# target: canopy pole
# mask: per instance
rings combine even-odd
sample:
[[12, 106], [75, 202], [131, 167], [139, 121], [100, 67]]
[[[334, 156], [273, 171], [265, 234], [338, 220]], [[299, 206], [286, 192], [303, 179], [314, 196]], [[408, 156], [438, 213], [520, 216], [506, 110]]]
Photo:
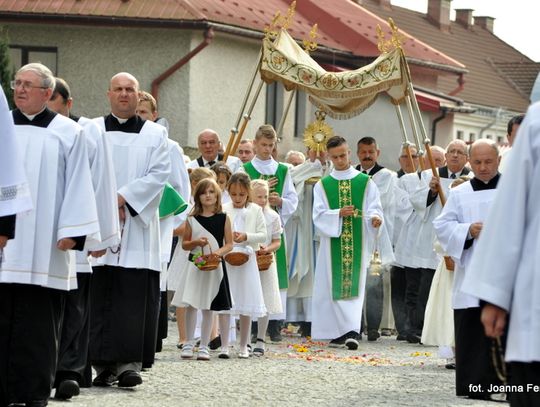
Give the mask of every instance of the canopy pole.
[[400, 126], [401, 131], [403, 140], [403, 149], [405, 150], [414, 172], [416, 172], [416, 166], [412, 157], [412, 154], [410, 149], [411, 143], [409, 142], [402, 114], [400, 105], [398, 104], [394, 104], [396, 112]]
[[286, 119], [290, 110], [291, 105], [294, 98], [297, 93], [297, 89], [293, 89], [290, 95], [286, 105], [277, 129], [276, 130], [278, 140], [280, 139], [283, 133], [283, 129], [285, 124]]
[[243, 121], [241, 127], [231, 148], [228, 152], [226, 151], [222, 160], [226, 162], [229, 155], [234, 155], [239, 145], [248, 124], [251, 119], [251, 115], [253, 111], [263, 86], [264, 82], [261, 80], [251, 102], [249, 109], [243, 117]]
[[224, 157], [225, 162], [231, 152], [231, 150], [236, 141], [236, 138], [239, 132], [238, 128], [241, 120], [244, 114], [245, 109], [250, 95], [252, 91], [254, 84], [256, 78], [262, 63], [262, 48], [261, 48], [258, 56], [258, 60], [244, 97], [235, 125], [231, 130], [230, 135], [225, 152]]
[[[440, 179], [434, 160], [432, 154], [430, 146], [431, 145], [431, 141], [428, 137], [424, 126], [417, 101], [415, 97], [414, 90], [411, 84], [408, 84], [409, 96], [412, 101], [413, 112], [418, 121], [420, 129], [424, 138], [424, 146], [426, 150], [427, 157], [431, 168], [433, 177]], [[445, 193], [439, 181], [438, 188], [438, 195], [442, 206], [445, 206], [446, 200]]]
[[424, 153], [422, 146], [419, 139], [416, 121], [412, 106], [410, 93], [405, 96], [408, 112], [413, 135], [416, 146], [417, 146], [419, 158], [419, 162], [421, 170], [425, 170]]

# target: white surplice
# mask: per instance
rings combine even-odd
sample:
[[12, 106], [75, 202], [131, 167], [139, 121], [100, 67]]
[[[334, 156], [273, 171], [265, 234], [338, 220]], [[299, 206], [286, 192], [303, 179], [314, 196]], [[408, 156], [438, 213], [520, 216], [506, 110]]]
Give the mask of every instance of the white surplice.
[[146, 269], [161, 271], [161, 249], [158, 210], [162, 192], [171, 170], [166, 129], [162, 126], [150, 121], [146, 121], [139, 132], [107, 131], [105, 127], [105, 121], [102, 116], [93, 120], [105, 131], [105, 137], [111, 148], [117, 184], [118, 192], [137, 213], [137, 216], [132, 216], [126, 207], [125, 211], [126, 217], [123, 227], [120, 250], [117, 254], [108, 249], [106, 255], [98, 259], [96, 265], [107, 265], [138, 269]]
[[76, 260], [76, 271], [79, 272], [87, 273], [92, 271], [88, 257], [87, 250], [99, 250], [117, 246], [120, 242], [120, 229], [117, 205], [117, 188], [110, 148], [104, 137], [104, 132], [93, 120], [83, 117], [78, 119], [78, 124], [82, 126], [86, 141], [89, 161], [100, 229], [100, 235], [98, 240], [91, 241], [87, 240], [84, 251], [79, 251], [75, 252]]
[[[331, 238], [338, 238], [342, 232], [342, 219], [339, 215], [339, 209], [330, 209], [321, 182], [316, 183], [314, 190], [313, 219], [317, 232], [320, 236], [320, 245], [317, 257], [313, 295], [312, 310], [312, 337], [316, 339], [331, 339], [339, 337], [350, 331], [359, 332], [361, 323], [367, 270], [371, 253], [368, 248], [373, 241], [377, 230], [371, 226], [371, 217], [376, 216], [383, 219], [382, 207], [380, 201], [378, 189], [373, 181], [369, 179], [363, 201], [363, 234], [362, 261], [360, 273], [359, 296], [354, 298], [341, 300], [333, 300], [332, 293], [332, 277]], [[354, 178], [359, 172], [352, 167], [343, 171], [332, 170], [330, 176], [338, 180], [346, 180]]]
[[[171, 258], [171, 254], [174, 229], [180, 226], [186, 220], [188, 212], [187, 209], [179, 215], [173, 215], [160, 219], [161, 258], [162, 268], [162, 272], [160, 276], [160, 287], [161, 291], [166, 291], [167, 287], [167, 275], [168, 273], [167, 266]], [[183, 158], [183, 151], [176, 141], [167, 139], [167, 144], [171, 165], [171, 171], [169, 177], [168, 182], [182, 197], [186, 202], [189, 199], [191, 186], [190, 187], [189, 176]]]
[[457, 309], [462, 309], [478, 307], [479, 303], [478, 299], [465, 293], [463, 289], [463, 282], [466, 275], [469, 271], [469, 263], [477, 242], [475, 238], [470, 248], [464, 250], [464, 246], [469, 236], [469, 229], [471, 224], [477, 222], [483, 222], [496, 193], [496, 189], [473, 191], [470, 180], [452, 189], [448, 197], [446, 204], [441, 213], [433, 222], [437, 237], [445, 253], [453, 259], [455, 263], [452, 300], [452, 308]]
[[4, 252], [5, 258], [0, 270], [0, 282], [30, 284], [63, 290], [77, 289], [75, 269], [69, 265], [69, 252], [59, 250], [55, 247], [60, 239], [95, 235], [99, 235], [99, 225], [87, 151], [87, 146], [82, 127], [69, 118], [56, 114], [46, 128], [28, 124], [15, 126], [15, 134], [22, 147], [24, 156], [23, 160], [30, 187], [34, 209], [23, 215], [17, 217], [15, 239], [8, 242]]
[[0, 217], [23, 212], [32, 209], [32, 201], [23, 163], [21, 147], [15, 135], [12, 113], [10, 111], [3, 90], [0, 86], [0, 195]]
[[536, 103], [530, 107], [518, 131], [517, 136], [507, 163], [507, 169], [498, 186], [498, 192], [488, 215], [470, 264], [470, 271], [464, 280], [464, 289], [467, 293], [507, 310], [510, 314], [505, 359], [511, 362], [540, 362], [540, 347], [538, 341], [540, 334], [540, 276], [539, 268], [540, 260], [540, 174], [540, 104]]

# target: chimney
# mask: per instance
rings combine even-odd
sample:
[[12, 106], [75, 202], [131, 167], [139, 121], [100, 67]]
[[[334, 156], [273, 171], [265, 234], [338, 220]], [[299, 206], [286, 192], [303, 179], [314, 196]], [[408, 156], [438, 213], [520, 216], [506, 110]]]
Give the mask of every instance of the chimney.
[[428, 18], [437, 26], [443, 31], [448, 32], [450, 25], [450, 6], [451, 0], [428, 0]]
[[475, 16], [474, 19], [474, 25], [483, 28], [492, 33], [493, 33], [494, 26], [494, 22], [495, 18], [494, 17], [484, 16]]
[[456, 22], [460, 24], [466, 28], [470, 28], [472, 25], [473, 9], [455, 9], [456, 15]]

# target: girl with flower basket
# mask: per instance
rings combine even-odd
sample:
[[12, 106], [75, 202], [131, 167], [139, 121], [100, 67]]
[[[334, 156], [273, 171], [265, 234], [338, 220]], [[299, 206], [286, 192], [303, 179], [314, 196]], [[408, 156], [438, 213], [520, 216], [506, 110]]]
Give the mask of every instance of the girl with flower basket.
[[258, 253], [259, 258], [263, 257], [267, 258], [268, 254], [272, 255], [270, 266], [259, 264], [261, 285], [263, 293], [264, 302], [267, 310], [267, 314], [258, 318], [257, 329], [257, 341], [253, 353], [262, 357], [265, 351], [265, 339], [269, 321], [269, 314], [281, 314], [283, 310], [279, 285], [277, 268], [275, 258], [275, 253], [279, 248], [281, 244], [281, 236], [283, 231], [279, 215], [275, 211], [271, 209], [268, 203], [269, 193], [269, 185], [267, 181], [258, 179], [251, 181], [251, 197], [252, 201], [263, 209], [267, 233], [265, 237], [265, 241], [260, 246]]
[[[233, 242], [230, 218], [222, 212], [220, 188], [214, 179], [208, 178], [200, 181], [196, 186], [193, 195], [194, 206], [189, 215], [185, 225], [182, 242], [182, 248], [190, 253], [190, 259], [183, 271], [184, 275], [183, 282], [176, 291], [172, 301], [173, 305], [186, 308], [186, 331], [188, 342], [184, 345], [181, 356], [184, 360], [194, 357], [194, 337], [197, 318], [197, 309], [202, 310], [202, 321], [200, 345], [197, 360], [210, 360], [208, 345], [210, 338], [214, 311], [226, 311], [231, 309], [232, 301], [226, 267], [221, 258], [231, 251]], [[226, 334], [221, 337], [222, 347], [227, 349], [229, 340], [228, 331], [230, 317], [226, 313], [219, 316], [220, 331]], [[210, 254], [203, 256], [201, 249]]]
[[[240, 342], [238, 358], [249, 358], [248, 346], [251, 324], [251, 319], [266, 315], [266, 308], [264, 302], [255, 252], [259, 249], [259, 244], [264, 242], [266, 238], [266, 226], [263, 212], [258, 205], [250, 203], [250, 177], [245, 173], [239, 172], [232, 175], [227, 185], [227, 189], [232, 202], [223, 205], [223, 211], [230, 216], [233, 227], [233, 236], [234, 244], [232, 252], [225, 256], [229, 273], [228, 276], [232, 295], [234, 299], [234, 305], [230, 313], [240, 316]], [[229, 350], [222, 347], [221, 358]]]

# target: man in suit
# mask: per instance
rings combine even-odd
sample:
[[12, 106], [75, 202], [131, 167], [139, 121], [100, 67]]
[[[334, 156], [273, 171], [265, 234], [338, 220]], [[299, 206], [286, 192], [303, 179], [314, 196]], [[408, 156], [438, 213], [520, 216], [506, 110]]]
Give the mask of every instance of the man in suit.
[[[223, 155], [219, 153], [221, 143], [218, 133], [211, 129], [204, 129], [198, 136], [198, 148], [201, 155], [196, 159], [190, 162], [186, 167], [191, 168], [205, 167], [209, 168], [217, 162], [219, 161], [223, 161]], [[242, 164], [239, 158], [231, 155], [227, 159], [226, 165], [229, 167], [232, 173], [236, 172]]]

